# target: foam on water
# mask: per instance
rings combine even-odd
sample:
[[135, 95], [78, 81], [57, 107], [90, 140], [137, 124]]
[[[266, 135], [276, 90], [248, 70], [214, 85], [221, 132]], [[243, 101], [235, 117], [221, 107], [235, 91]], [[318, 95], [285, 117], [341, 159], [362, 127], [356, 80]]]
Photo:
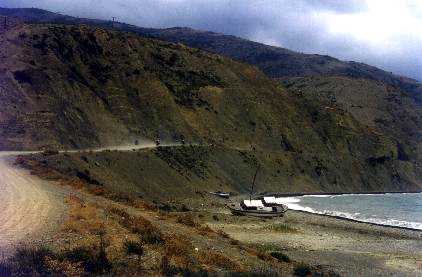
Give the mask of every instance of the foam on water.
[[312, 213], [340, 217], [365, 222], [392, 226], [416, 229], [422, 230], [422, 193], [387, 193], [385, 194], [353, 194], [331, 195], [311, 195], [292, 197], [287, 197], [277, 198], [277, 202], [283, 204], [287, 205], [289, 209], [309, 212]]

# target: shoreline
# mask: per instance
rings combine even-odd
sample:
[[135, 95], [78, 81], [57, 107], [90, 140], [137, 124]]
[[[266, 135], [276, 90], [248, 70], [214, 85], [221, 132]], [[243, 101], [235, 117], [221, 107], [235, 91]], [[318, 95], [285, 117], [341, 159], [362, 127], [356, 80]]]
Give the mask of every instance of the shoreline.
[[339, 192], [329, 193], [325, 192], [305, 193], [265, 193], [257, 195], [257, 196], [261, 197], [265, 196], [284, 197], [306, 196], [308, 196], [317, 195], [315, 196], [322, 195], [332, 196], [339, 195], [374, 195], [387, 194], [391, 194], [418, 193], [422, 193], [422, 190], [418, 190], [414, 191], [379, 191], [357, 192]]
[[422, 229], [410, 228], [412, 227], [396, 226], [379, 223], [375, 223], [363, 221], [358, 220], [339, 216], [324, 214], [318, 213], [314, 213], [307, 211], [290, 209], [288, 210], [300, 213], [303, 213], [315, 216], [327, 217], [339, 220], [357, 223], [364, 224], [366, 224], [380, 227], [391, 228], [396, 229], [413, 231], [422, 233]]
[[[303, 211], [289, 210], [284, 217], [264, 220], [259, 218], [245, 217], [237, 217], [224, 213], [219, 213], [219, 221], [208, 218], [205, 222], [213, 228], [222, 230], [235, 239], [267, 251], [279, 251], [289, 256], [292, 260], [305, 262], [314, 266], [320, 265], [333, 270], [341, 275], [348, 276], [417, 276], [422, 268], [422, 255], [420, 251], [422, 244], [422, 231], [418, 230], [374, 224], [311, 213]], [[282, 228], [273, 228], [278, 226]]]
[[[316, 195], [314, 196], [323, 195], [331, 196], [342, 195], [372, 195], [395, 194], [405, 194], [403, 193], [412, 194], [417, 194], [422, 193], [422, 191], [409, 191], [407, 192], [370, 192], [348, 193], [279, 193], [275, 194], [265, 193], [254, 195], [253, 194], [252, 198], [270, 197], [273, 196], [277, 198], [292, 197], [311, 196]], [[321, 216], [358, 223], [367, 224], [375, 226], [387, 227], [392, 228], [398, 229], [402, 229], [419, 232], [422, 232], [422, 229], [413, 228], [411, 227], [391, 225], [380, 223], [371, 222], [350, 218], [340, 216], [302, 210], [294, 209], [289, 208], [288, 210], [298, 212], [304, 213], [312, 215]], [[246, 195], [238, 195], [240, 196], [233, 197], [232, 200], [239, 198], [250, 197]]]

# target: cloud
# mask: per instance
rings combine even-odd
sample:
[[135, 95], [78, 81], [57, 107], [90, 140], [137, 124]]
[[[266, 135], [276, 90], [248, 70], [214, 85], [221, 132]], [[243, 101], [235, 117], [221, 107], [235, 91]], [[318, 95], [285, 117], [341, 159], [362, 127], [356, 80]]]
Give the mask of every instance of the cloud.
[[346, 1], [332, 0], [101, 0], [3, 0], [5, 7], [37, 7], [75, 16], [108, 19], [115, 16], [121, 21], [145, 27], [166, 27], [183, 26], [235, 35], [268, 44], [284, 47], [301, 52], [327, 54], [342, 59], [359, 61], [377, 66], [390, 71], [422, 80], [422, 30], [422, 4], [420, 0], [350, 0]]

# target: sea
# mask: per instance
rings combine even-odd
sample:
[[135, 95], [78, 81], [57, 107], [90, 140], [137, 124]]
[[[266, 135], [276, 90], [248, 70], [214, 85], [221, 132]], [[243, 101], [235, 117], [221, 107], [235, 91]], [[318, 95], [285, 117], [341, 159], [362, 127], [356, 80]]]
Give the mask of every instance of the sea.
[[298, 210], [318, 214], [340, 217], [364, 222], [422, 230], [422, 193], [387, 193], [383, 194], [352, 194], [330, 195], [309, 195], [293, 197], [285, 197], [277, 198], [277, 202], [285, 204], [292, 210]]

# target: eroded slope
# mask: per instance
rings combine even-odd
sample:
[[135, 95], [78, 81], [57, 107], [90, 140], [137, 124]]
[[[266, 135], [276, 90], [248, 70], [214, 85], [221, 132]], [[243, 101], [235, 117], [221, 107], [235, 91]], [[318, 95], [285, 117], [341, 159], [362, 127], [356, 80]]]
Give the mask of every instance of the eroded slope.
[[[207, 188], [217, 188], [223, 183], [238, 191], [246, 190], [249, 185], [244, 182], [259, 162], [264, 165], [263, 188], [275, 191], [339, 191], [410, 190], [419, 188], [420, 178], [415, 169], [413, 161], [403, 164], [400, 159], [400, 149], [395, 138], [375, 131], [356, 119], [351, 112], [327, 110], [325, 102], [298, 97], [297, 92], [284, 89], [255, 68], [226, 58], [177, 44], [142, 38], [134, 34], [109, 31], [95, 27], [48, 25], [16, 25], [1, 36], [2, 53], [0, 69], [2, 112], [0, 117], [1, 127], [0, 145], [3, 149], [82, 148], [127, 143], [141, 137], [152, 138], [158, 134], [166, 141], [177, 141], [183, 136], [188, 141], [205, 147], [200, 151], [178, 149], [154, 153], [154, 159], [159, 159], [160, 177], [155, 185], [180, 186], [179, 179], [170, 176], [180, 174], [174, 164], [179, 164], [193, 175], [198, 175], [183, 159], [193, 162], [198, 160], [208, 174], [201, 177]], [[119, 165], [111, 171], [125, 169], [126, 157], [114, 160]], [[136, 187], [142, 186], [137, 176], [140, 172], [128, 172]], [[144, 160], [136, 155], [129, 162], [141, 166]], [[195, 185], [192, 180], [186, 180], [190, 187]], [[115, 177], [114, 182], [121, 183], [121, 178]], [[239, 179], [236, 174], [245, 175]]]

